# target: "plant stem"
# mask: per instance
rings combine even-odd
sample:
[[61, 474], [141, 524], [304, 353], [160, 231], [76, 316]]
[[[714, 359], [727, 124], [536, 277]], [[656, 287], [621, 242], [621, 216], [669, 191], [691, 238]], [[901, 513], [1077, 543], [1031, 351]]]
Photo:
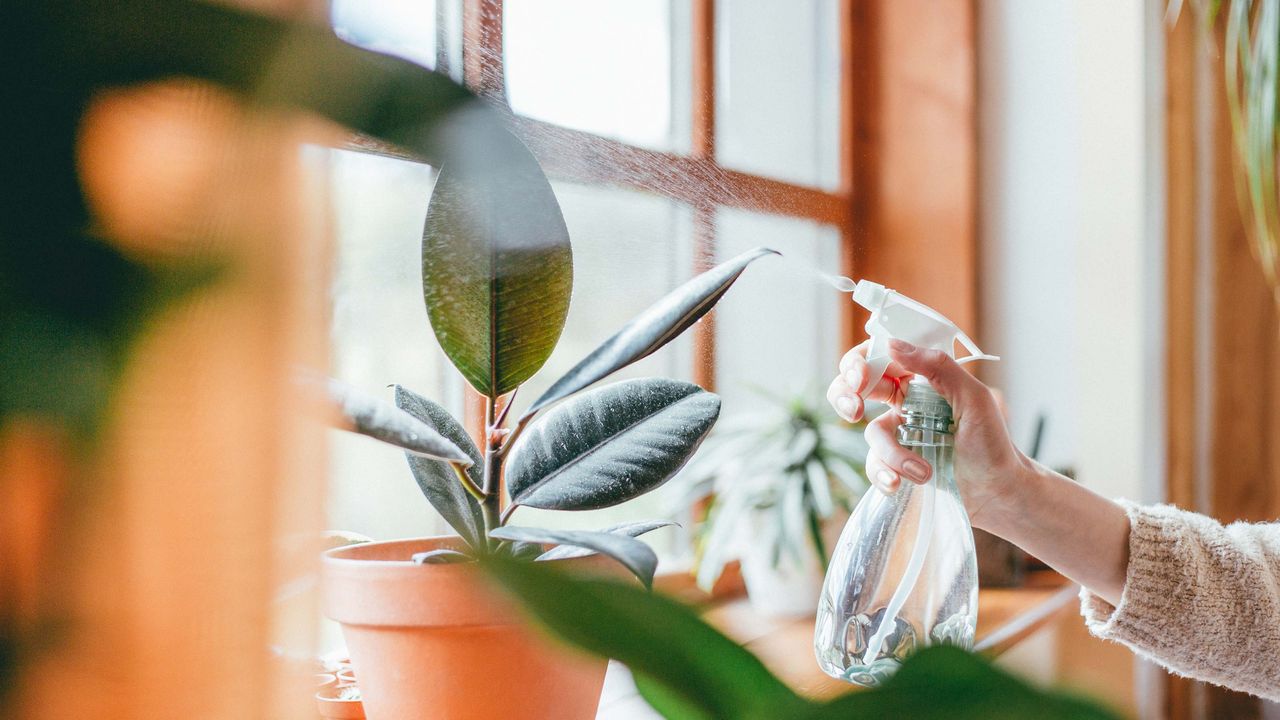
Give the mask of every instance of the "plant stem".
[[518, 438], [527, 426], [533, 419], [534, 415], [527, 415], [518, 420], [514, 429], [509, 432], [502, 445], [501, 452], [504, 457], [511, 449]]
[[466, 471], [460, 464], [451, 462], [450, 465], [458, 479], [463, 486], [478, 502], [482, 503], [486, 500], [486, 495], [483, 490], [474, 483]]
[[493, 425], [500, 427], [504, 424], [509, 413], [513, 405], [520, 388], [518, 387], [508, 395], [502, 411], [498, 416]]
[[491, 397], [487, 399], [484, 435], [485, 461], [483, 476], [483, 489], [484, 497], [480, 502], [486, 528], [486, 534], [501, 526], [501, 500], [500, 483], [503, 455], [501, 451], [501, 439], [495, 436], [496, 427], [494, 423], [496, 406], [496, 399]]

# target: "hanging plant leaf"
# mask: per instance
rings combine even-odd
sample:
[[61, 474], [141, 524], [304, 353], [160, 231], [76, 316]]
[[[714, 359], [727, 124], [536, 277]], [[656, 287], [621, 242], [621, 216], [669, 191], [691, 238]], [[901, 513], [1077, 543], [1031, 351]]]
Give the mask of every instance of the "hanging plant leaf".
[[620, 369], [649, 355], [682, 333], [712, 308], [751, 262], [765, 255], [779, 253], [767, 248], [755, 248], [698, 275], [675, 289], [638, 315], [560, 378], [530, 406], [524, 417], [530, 416], [553, 403], [581, 390]]
[[[430, 503], [472, 548], [485, 548], [483, 515], [478, 502], [467, 492], [448, 463], [406, 452], [411, 471], [420, 489]], [[477, 486], [483, 484], [481, 455], [463, 428], [443, 407], [396, 384], [394, 389], [396, 406], [434, 430], [461, 448], [473, 463], [465, 472]]]
[[[595, 531], [601, 533], [623, 535], [634, 538], [663, 527], [672, 526], [677, 524], [671, 521], [651, 520], [617, 524]], [[566, 545], [562, 545], [537, 556], [536, 561], [548, 561], [569, 559], [591, 555], [594, 551], [585, 548]]]
[[663, 378], [644, 378], [615, 383], [577, 396], [533, 423], [521, 438], [508, 461], [506, 477], [513, 504], [556, 510], [589, 510], [615, 505], [643, 494], [665, 483], [691, 457], [714, 423], [720, 411], [720, 398], [690, 383]]
[[392, 404], [358, 390], [351, 386], [333, 379], [327, 379], [326, 386], [328, 395], [337, 406], [352, 431], [392, 445], [419, 456], [460, 463], [469, 468], [474, 461], [464, 451], [433, 428]]
[[[488, 137], [441, 169], [431, 197], [422, 240], [422, 265], [424, 298], [433, 331], [450, 360], [477, 391], [491, 398], [506, 394], [533, 375], [547, 360], [563, 329], [572, 290], [572, 261], [569, 235], [550, 184], [531, 154], [513, 135], [502, 138]], [[460, 133], [461, 143], [471, 137]]]
[[588, 549], [608, 556], [618, 561], [634, 574], [647, 588], [651, 587], [657, 564], [657, 556], [649, 546], [642, 542], [626, 535], [591, 531], [554, 530], [541, 528], [505, 526], [490, 532], [490, 537], [505, 540], [549, 544], [571, 545]]

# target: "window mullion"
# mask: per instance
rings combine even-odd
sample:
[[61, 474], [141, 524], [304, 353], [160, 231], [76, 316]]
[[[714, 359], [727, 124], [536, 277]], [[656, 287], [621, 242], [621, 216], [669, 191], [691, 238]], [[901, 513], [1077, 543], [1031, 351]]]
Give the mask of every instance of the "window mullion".
[[[692, 52], [691, 56], [692, 76], [691, 86], [692, 100], [691, 152], [695, 159], [715, 165], [716, 100], [715, 55], [715, 0], [692, 0], [692, 15], [691, 30]], [[696, 383], [709, 390], [716, 388], [716, 349], [714, 311], [695, 326], [693, 338], [692, 375]], [[695, 205], [693, 221], [693, 267], [695, 274], [713, 266], [716, 258], [716, 205], [711, 202], [702, 202]]]

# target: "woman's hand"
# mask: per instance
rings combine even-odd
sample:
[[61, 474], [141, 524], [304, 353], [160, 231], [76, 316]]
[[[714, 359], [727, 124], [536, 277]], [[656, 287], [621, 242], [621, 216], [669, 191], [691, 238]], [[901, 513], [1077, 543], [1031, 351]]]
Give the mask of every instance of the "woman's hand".
[[[941, 351], [922, 349], [896, 339], [889, 344], [892, 361], [867, 398], [890, 404], [893, 408], [870, 423], [865, 434], [870, 447], [867, 463], [867, 476], [877, 488], [889, 495], [896, 491], [903, 479], [924, 484], [934, 471], [922, 457], [897, 444], [896, 431], [903, 419], [899, 412], [908, 381], [916, 374], [924, 376], [953, 409], [956, 432], [955, 472], [958, 485], [974, 526], [985, 527], [998, 519], [993, 517], [1017, 487], [1019, 478], [1034, 470], [1034, 464], [1017, 450], [1010, 439], [998, 401], [991, 390], [965, 371], [956, 361]], [[849, 351], [840, 362], [840, 373], [828, 388], [827, 397], [840, 415], [851, 422], [860, 419], [865, 411], [859, 393], [868, 383], [865, 354], [869, 343], [864, 343]]]

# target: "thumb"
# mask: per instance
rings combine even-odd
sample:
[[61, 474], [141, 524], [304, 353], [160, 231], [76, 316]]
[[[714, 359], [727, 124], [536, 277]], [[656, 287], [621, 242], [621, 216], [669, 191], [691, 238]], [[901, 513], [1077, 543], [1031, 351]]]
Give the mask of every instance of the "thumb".
[[920, 348], [907, 342], [895, 339], [890, 342], [890, 353], [893, 359], [909, 372], [923, 376], [950, 404], [958, 410], [965, 397], [969, 396], [974, 387], [980, 385], [979, 381], [967, 372], [951, 357], [943, 351]]

